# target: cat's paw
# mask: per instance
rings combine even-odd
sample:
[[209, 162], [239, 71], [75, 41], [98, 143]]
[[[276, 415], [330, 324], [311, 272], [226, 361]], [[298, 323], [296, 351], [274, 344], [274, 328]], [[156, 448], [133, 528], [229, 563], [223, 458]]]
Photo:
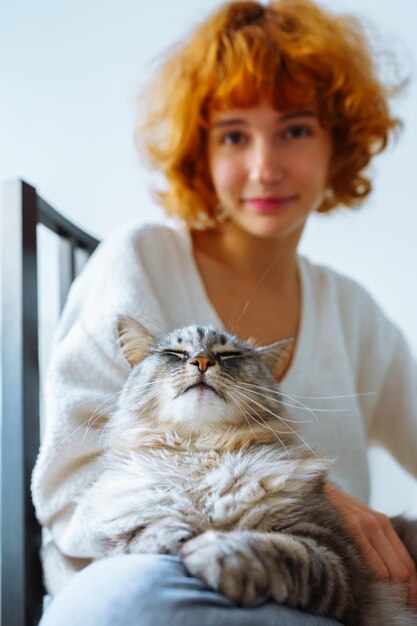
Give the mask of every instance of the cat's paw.
[[129, 543], [129, 552], [152, 553], [177, 555], [183, 544], [197, 535], [199, 531], [196, 527], [175, 517], [165, 517], [151, 524], [131, 539]]
[[207, 531], [185, 543], [180, 550], [179, 555], [189, 573], [201, 579], [210, 587], [226, 596], [237, 604], [244, 606], [250, 606], [258, 600], [268, 598], [270, 593], [268, 572], [264, 564], [250, 545], [245, 539], [242, 533], [223, 533], [212, 531]]

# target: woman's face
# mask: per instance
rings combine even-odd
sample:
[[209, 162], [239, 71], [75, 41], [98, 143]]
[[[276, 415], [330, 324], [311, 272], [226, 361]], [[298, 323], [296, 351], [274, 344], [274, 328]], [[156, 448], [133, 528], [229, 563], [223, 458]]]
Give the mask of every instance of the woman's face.
[[211, 116], [208, 139], [208, 159], [212, 180], [220, 205], [237, 225], [253, 235], [265, 237], [281, 237], [302, 229], [310, 213], [319, 208], [328, 184], [332, 145], [330, 133], [321, 126], [315, 108], [309, 108], [283, 113], [275, 110], [269, 103], [262, 102], [255, 107], [214, 112]]

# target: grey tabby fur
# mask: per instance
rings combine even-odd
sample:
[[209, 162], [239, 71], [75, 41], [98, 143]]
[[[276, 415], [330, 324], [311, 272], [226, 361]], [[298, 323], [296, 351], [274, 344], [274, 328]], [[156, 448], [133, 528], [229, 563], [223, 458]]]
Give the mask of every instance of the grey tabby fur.
[[[402, 587], [375, 581], [336, 512], [326, 498], [323, 489], [330, 463], [311, 452], [299, 439], [282, 407], [275, 371], [288, 352], [289, 342], [281, 342], [260, 348], [214, 328], [193, 326], [175, 330], [156, 340], [142, 326], [130, 318], [120, 318], [118, 328], [123, 353], [132, 368], [115, 413], [107, 426], [101, 475], [79, 501], [102, 554], [131, 553], [157, 553], [178, 555], [188, 572], [244, 607], [264, 597], [323, 616], [332, 616], [348, 626], [410, 626], [417, 623], [417, 617], [406, 609]], [[415, 561], [417, 557], [417, 524], [400, 520], [395, 522]]]

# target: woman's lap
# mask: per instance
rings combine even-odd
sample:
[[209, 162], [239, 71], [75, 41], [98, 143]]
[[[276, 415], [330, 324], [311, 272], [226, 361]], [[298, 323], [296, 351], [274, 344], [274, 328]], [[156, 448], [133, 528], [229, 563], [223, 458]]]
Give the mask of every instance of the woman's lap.
[[209, 589], [200, 581], [187, 575], [180, 561], [176, 557], [155, 555], [124, 555], [105, 559], [96, 562], [80, 572], [53, 601], [43, 617], [40, 626], [141, 626], [316, 626], [336, 626], [339, 622], [318, 617], [271, 602], [266, 602], [255, 607], [247, 609], [237, 607], [226, 598]]

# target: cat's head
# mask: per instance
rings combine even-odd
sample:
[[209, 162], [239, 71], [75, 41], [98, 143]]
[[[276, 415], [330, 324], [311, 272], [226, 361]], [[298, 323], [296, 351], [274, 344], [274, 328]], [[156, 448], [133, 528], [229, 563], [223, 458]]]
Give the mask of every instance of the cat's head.
[[140, 422], [146, 421], [152, 428], [168, 430], [189, 437], [244, 424], [252, 428], [261, 422], [270, 421], [271, 416], [282, 414], [276, 377], [278, 371], [283, 369], [284, 363], [289, 357], [293, 342], [290, 338], [267, 346], [258, 347], [214, 327], [193, 325], [173, 330], [159, 337], [153, 337], [141, 324], [129, 317], [120, 317], [118, 321], [118, 334], [122, 352], [131, 368], [120, 402], [120, 408]]

